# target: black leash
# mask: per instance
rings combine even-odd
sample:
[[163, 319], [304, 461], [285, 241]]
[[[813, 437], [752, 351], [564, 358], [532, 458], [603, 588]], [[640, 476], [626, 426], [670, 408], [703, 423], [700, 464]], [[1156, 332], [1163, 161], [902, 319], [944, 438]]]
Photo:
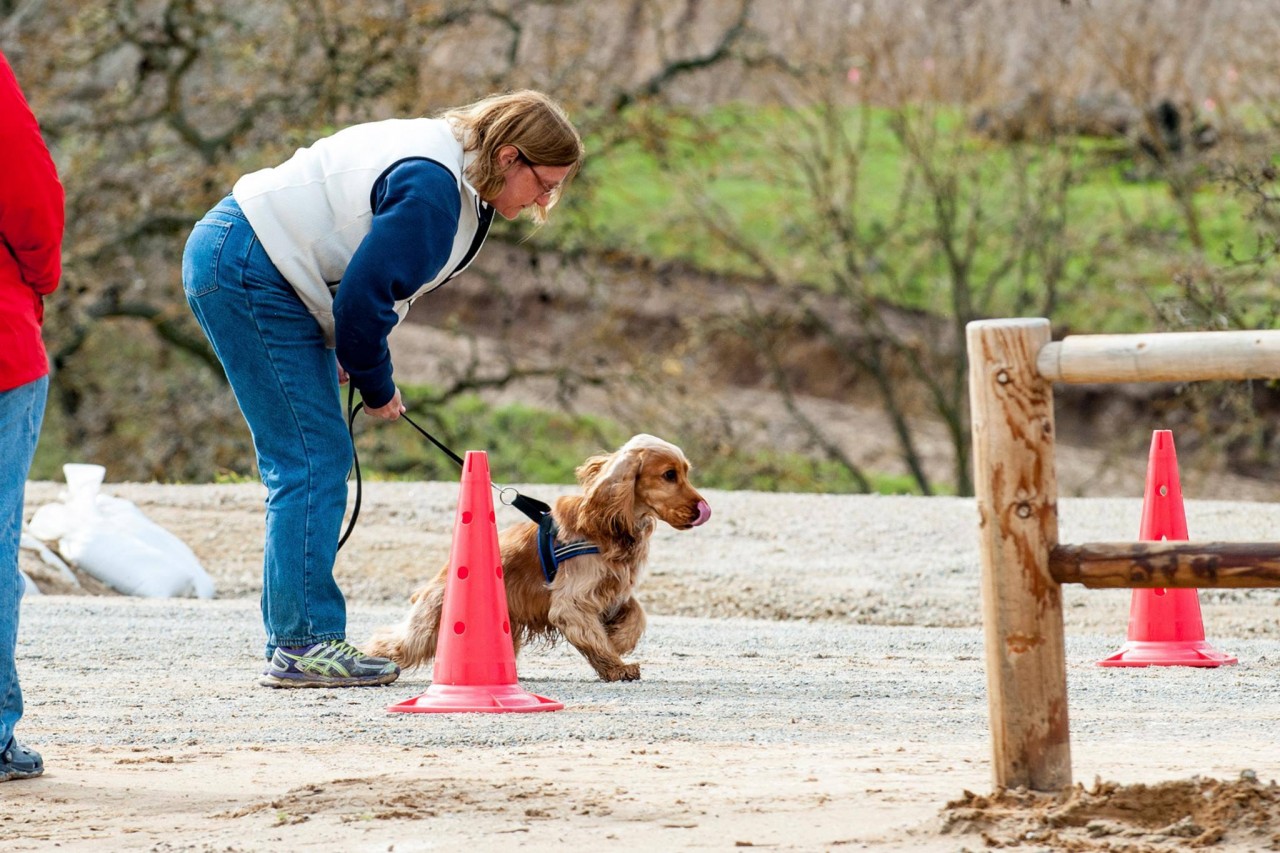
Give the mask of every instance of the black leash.
[[[356, 416], [364, 406], [364, 402], [354, 403], [355, 386], [349, 386], [347, 407], [348, 413], [348, 428], [352, 443], [352, 468], [356, 481], [356, 493], [350, 519], [337, 547], [341, 549], [353, 531], [360, 512], [362, 497], [362, 479], [358, 456], [355, 446], [354, 425]], [[513, 488], [500, 486], [490, 483], [499, 494], [500, 502], [518, 509], [535, 523], [541, 524], [543, 519], [550, 516], [551, 509], [548, 504], [520, 493]], [[465, 465], [463, 458], [447, 447], [409, 417], [405, 412], [399, 416], [449, 457], [461, 468]], [[509, 502], [505, 498], [509, 492], [515, 495]]]

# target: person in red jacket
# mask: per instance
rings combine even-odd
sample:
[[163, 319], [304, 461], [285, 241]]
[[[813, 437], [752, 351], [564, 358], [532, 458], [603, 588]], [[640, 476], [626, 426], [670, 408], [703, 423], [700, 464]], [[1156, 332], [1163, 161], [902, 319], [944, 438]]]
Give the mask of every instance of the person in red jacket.
[[32, 112], [3, 53], [0, 53], [0, 216], [0, 782], [38, 776], [44, 771], [40, 755], [18, 743], [13, 731], [22, 714], [23, 704], [16, 666], [16, 639], [24, 582], [18, 568], [25, 485], [41, 427], [47, 395], [49, 366], [41, 334], [44, 296], [56, 289], [61, 275], [61, 247], [64, 225], [64, 195], [54, 164]]

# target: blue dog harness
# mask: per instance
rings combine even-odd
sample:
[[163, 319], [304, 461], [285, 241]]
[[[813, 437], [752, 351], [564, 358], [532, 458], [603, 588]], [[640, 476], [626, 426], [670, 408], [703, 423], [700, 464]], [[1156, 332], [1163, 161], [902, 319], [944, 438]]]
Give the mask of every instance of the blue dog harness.
[[553, 583], [561, 563], [574, 557], [599, 553], [599, 549], [587, 539], [561, 543], [557, 541], [559, 529], [552, 515], [548, 513], [541, 518], [538, 527], [538, 550], [540, 562], [547, 584]]

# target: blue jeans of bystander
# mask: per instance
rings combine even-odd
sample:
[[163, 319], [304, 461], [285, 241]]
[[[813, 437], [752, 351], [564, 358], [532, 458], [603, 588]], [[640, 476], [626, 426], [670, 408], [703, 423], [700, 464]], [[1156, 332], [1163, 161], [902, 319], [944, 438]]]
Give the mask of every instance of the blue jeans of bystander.
[[341, 405], [335, 353], [326, 346], [321, 328], [296, 293], [271, 262], [234, 199], [228, 196], [195, 225], [183, 252], [182, 277], [187, 300], [220, 361], [252, 434], [261, 479], [267, 488], [262, 614], [267, 636], [265, 654], [269, 660], [277, 646], [296, 647], [346, 637], [346, 601], [332, 574], [346, 501], [352, 447]]
[[23, 584], [18, 568], [18, 553], [23, 515], [25, 486], [42, 424], [49, 380], [46, 376], [16, 388], [0, 392], [0, 749], [7, 745], [24, 711], [16, 664], [16, 645]]

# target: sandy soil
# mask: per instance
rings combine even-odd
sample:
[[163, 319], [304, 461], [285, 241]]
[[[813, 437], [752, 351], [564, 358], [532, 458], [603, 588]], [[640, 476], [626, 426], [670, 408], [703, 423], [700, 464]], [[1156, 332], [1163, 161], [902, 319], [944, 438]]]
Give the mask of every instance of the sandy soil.
[[[0, 833], [14, 850], [117, 849], [186, 850], [670, 849], [1135, 851], [1280, 849], [1280, 715], [1272, 711], [1280, 661], [1279, 600], [1271, 590], [1201, 594], [1208, 639], [1241, 660], [1220, 670], [1113, 670], [1093, 663], [1124, 641], [1129, 593], [1066, 590], [1075, 787], [1057, 796], [991, 789], [973, 502], [965, 499], [711, 493], [713, 522], [691, 533], [659, 532], [642, 591], [652, 622], [637, 655], [645, 677], [633, 685], [603, 685], [569, 648], [532, 649], [519, 660], [522, 687], [565, 702], [564, 712], [514, 715], [387, 714], [386, 706], [424, 692], [431, 672], [413, 671], [389, 688], [348, 691], [269, 691], [254, 685], [261, 639], [257, 610], [262, 492], [257, 486], [107, 485], [189, 543], [220, 586], [216, 601], [132, 599], [65, 588], [26, 601], [19, 658], [29, 707], [19, 732], [46, 756], [46, 776], [0, 788]], [[371, 484], [359, 527], [340, 558], [339, 575], [350, 600], [353, 640], [400, 613], [406, 592], [447, 556], [458, 487], [448, 483]], [[1197, 538], [1263, 539], [1280, 526], [1280, 504], [1188, 501], [1188, 519]], [[1131, 538], [1140, 516], [1139, 499], [1065, 499], [1062, 505], [1063, 542]], [[31, 483], [28, 512], [57, 497], [58, 484]], [[559, 487], [520, 487], [545, 500]]]

